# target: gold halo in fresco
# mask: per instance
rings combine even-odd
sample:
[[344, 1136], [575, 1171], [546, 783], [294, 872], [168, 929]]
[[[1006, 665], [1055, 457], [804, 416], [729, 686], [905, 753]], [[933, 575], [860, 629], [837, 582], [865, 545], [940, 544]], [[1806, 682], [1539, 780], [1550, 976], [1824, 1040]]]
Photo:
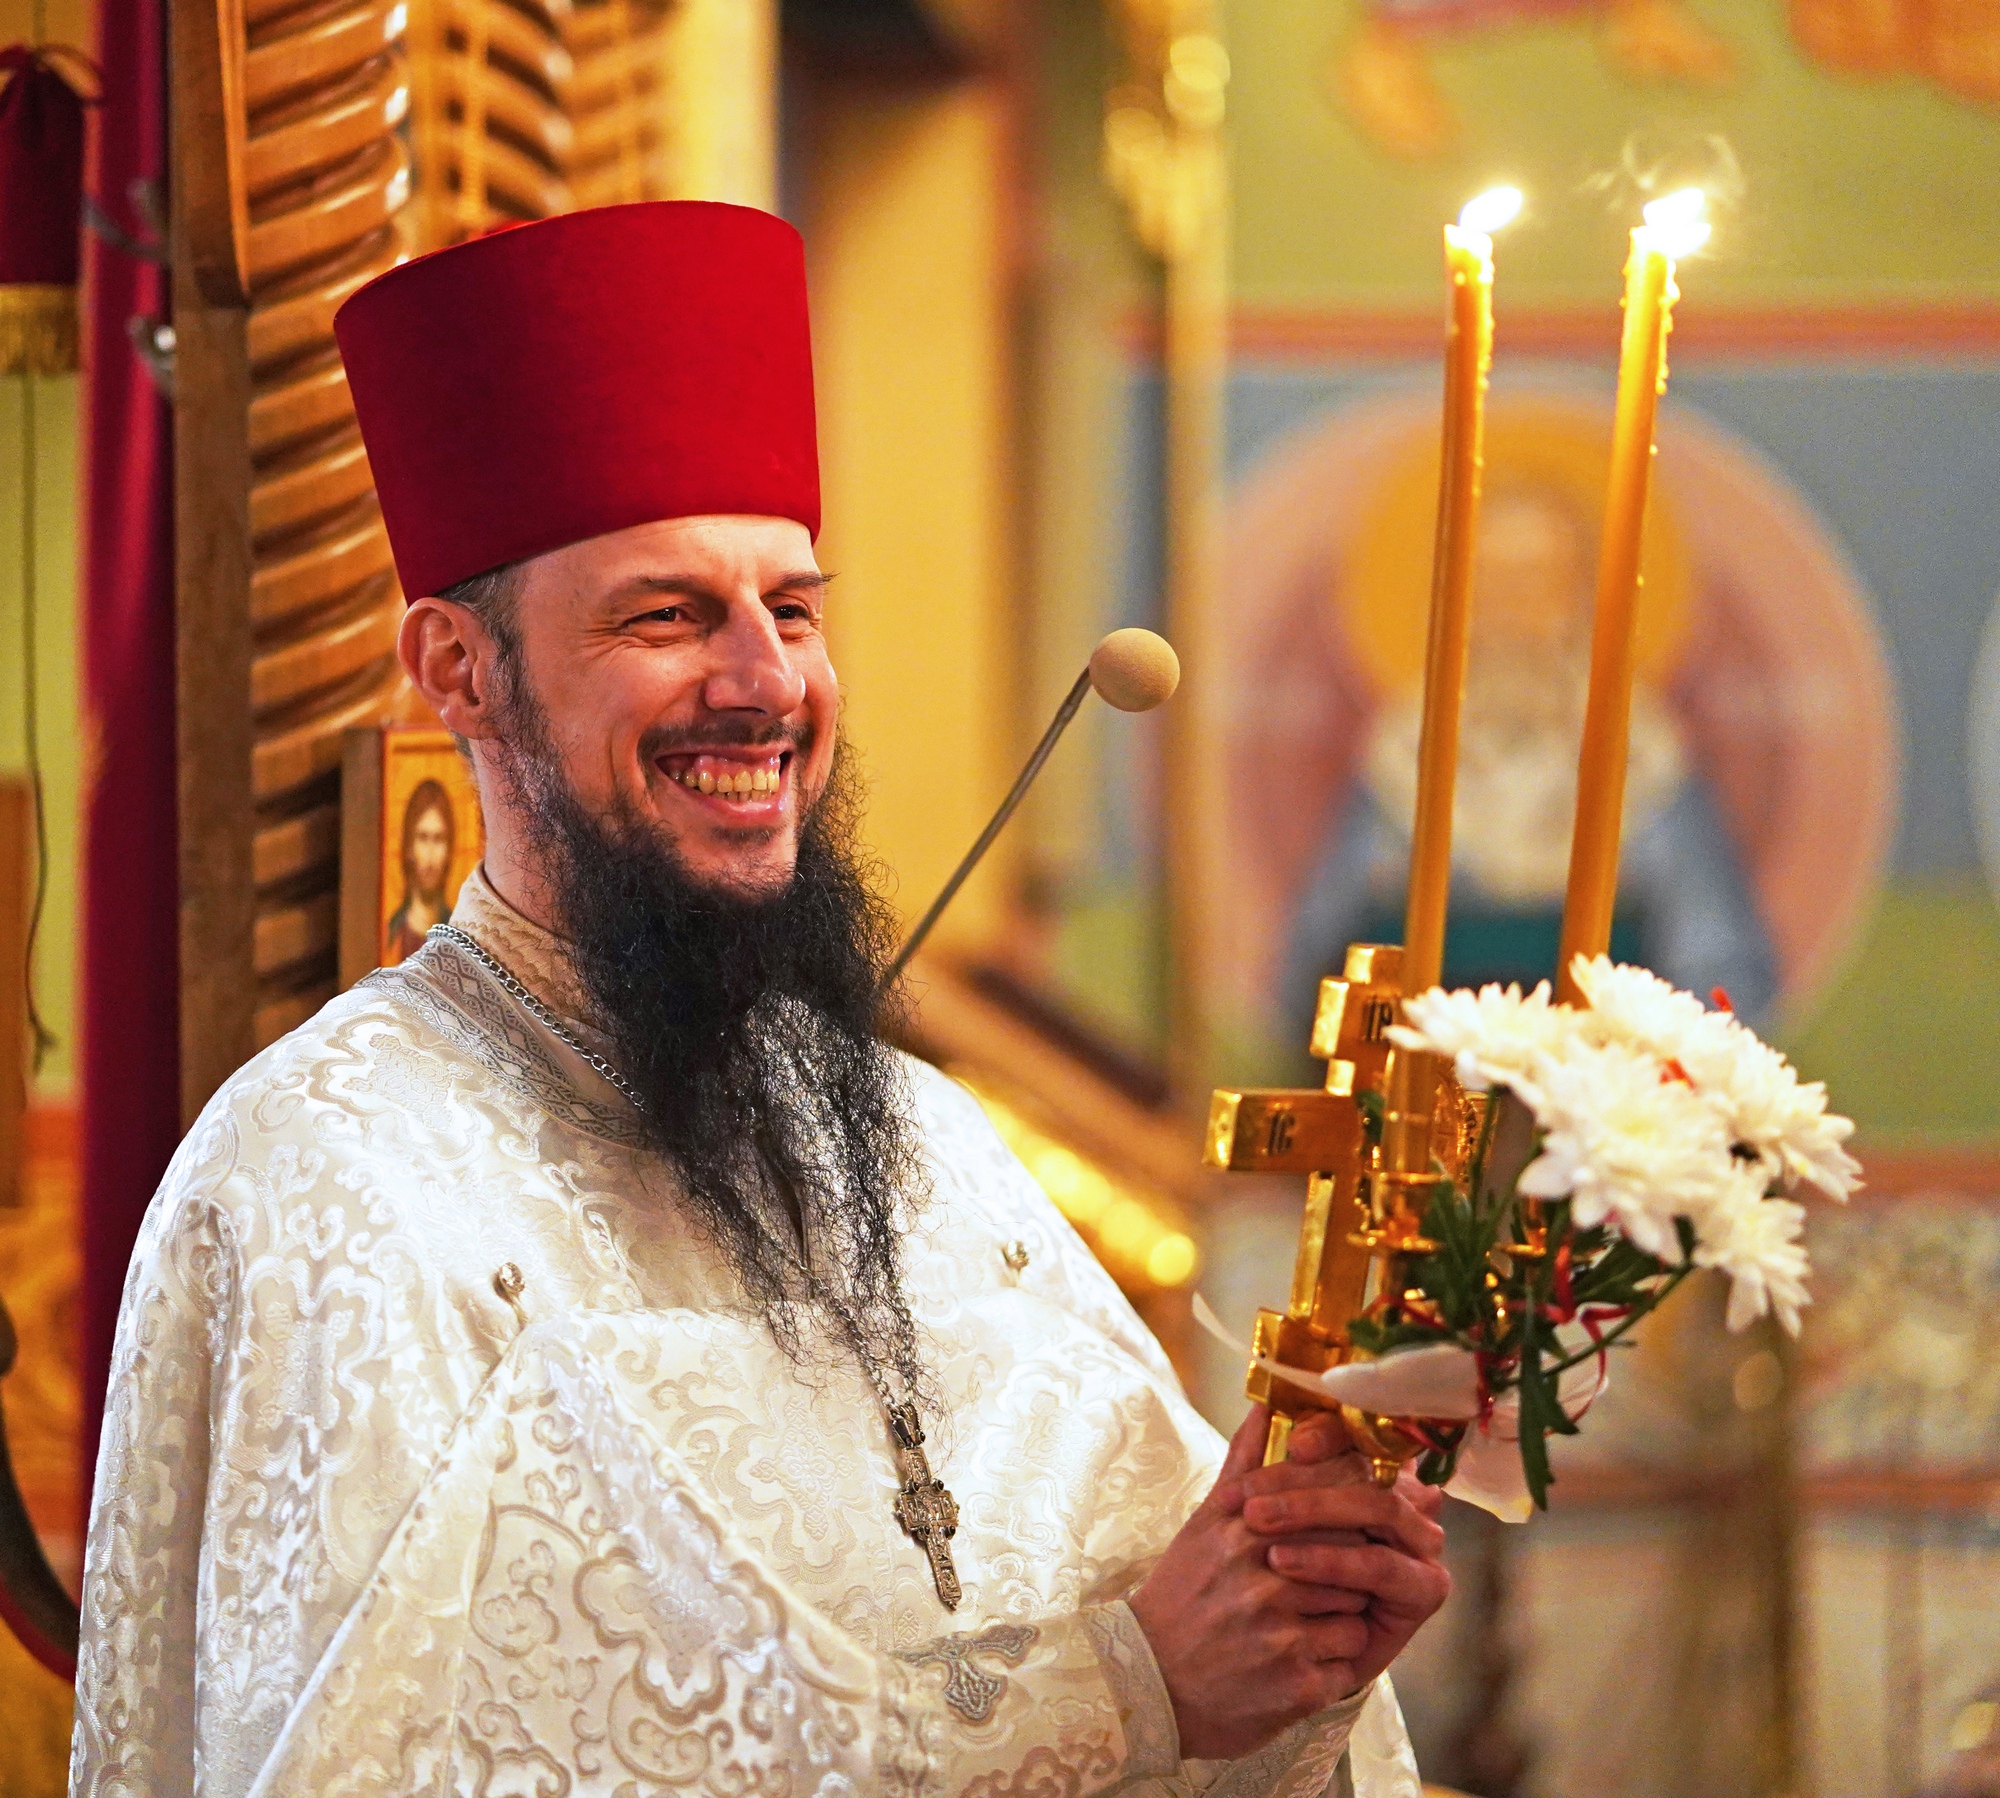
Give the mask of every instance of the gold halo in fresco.
[[[1436, 436], [1428, 431], [1407, 441], [1365, 505], [1353, 540], [1350, 577], [1340, 583], [1337, 600], [1348, 643], [1379, 691], [1396, 694], [1419, 684], [1424, 662], [1436, 519], [1439, 452]], [[1609, 449], [1609, 407], [1601, 424], [1572, 410], [1495, 394], [1490, 402], [1487, 426], [1485, 492], [1489, 520], [1522, 500], [1572, 520], [1583, 557], [1566, 603], [1579, 609], [1578, 628], [1586, 642], [1597, 542], [1601, 532]], [[1686, 634], [1692, 585], [1691, 558], [1669, 495], [1655, 485], [1642, 546], [1642, 588], [1635, 643], [1638, 677], [1653, 684], [1668, 678]], [[1480, 584], [1476, 572], [1473, 599], [1475, 644], [1478, 640]]]

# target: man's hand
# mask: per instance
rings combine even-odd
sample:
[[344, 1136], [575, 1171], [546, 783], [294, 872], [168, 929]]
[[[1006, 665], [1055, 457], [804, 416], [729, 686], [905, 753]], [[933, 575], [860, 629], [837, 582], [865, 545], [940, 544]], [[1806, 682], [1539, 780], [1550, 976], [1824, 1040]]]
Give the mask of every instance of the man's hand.
[[1238, 1431], [1216, 1485], [1131, 1600], [1173, 1702], [1184, 1757], [1230, 1758], [1251, 1752], [1292, 1724], [1358, 1691], [1377, 1675], [1450, 1590], [1439, 1559], [1443, 1535], [1426, 1509], [1401, 1492], [1376, 1489], [1338, 1431], [1304, 1424], [1293, 1436], [1294, 1462], [1260, 1468], [1269, 1412], [1257, 1405]]
[[[1348, 1446], [1345, 1432], [1332, 1414], [1302, 1420], [1292, 1433], [1288, 1462], [1256, 1469], [1244, 1478], [1244, 1523], [1268, 1544], [1267, 1561], [1273, 1570], [1310, 1585], [1340, 1591], [1365, 1603], [1358, 1616], [1368, 1625], [1368, 1643], [1351, 1663], [1357, 1690], [1386, 1670], [1420, 1627], [1443, 1605], [1451, 1590], [1451, 1578], [1441, 1561], [1446, 1536], [1439, 1522], [1444, 1494], [1418, 1480], [1407, 1466], [1393, 1489], [1376, 1487]], [[1333, 1533], [1314, 1523], [1318, 1486], [1329, 1466], [1365, 1482], [1349, 1495], [1348, 1508], [1356, 1521]]]

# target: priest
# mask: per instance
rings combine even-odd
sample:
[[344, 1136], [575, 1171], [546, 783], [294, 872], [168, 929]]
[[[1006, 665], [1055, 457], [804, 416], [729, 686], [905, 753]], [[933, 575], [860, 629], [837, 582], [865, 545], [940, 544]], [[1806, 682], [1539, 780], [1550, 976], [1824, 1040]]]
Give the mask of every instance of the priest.
[[1298, 1432], [1289, 1464], [1260, 1468], [1261, 1412], [1226, 1447], [1189, 1407], [1156, 1343], [959, 1087], [883, 1045], [877, 987], [891, 927], [860, 858], [829, 657], [802, 245], [786, 224], [746, 208], [665, 202], [585, 212], [506, 231], [399, 266], [349, 299], [336, 325], [408, 609], [398, 646], [408, 678], [467, 747], [484, 807], [488, 849], [447, 926], [249, 1063], [208, 1103], [151, 1206], [126, 1286], [88, 1541], [73, 1794], [1080, 1794], [1104, 1791], [1415, 1795], [1416, 1774], [1385, 1668], [1447, 1592], [1435, 1506], [1419, 1488], [1376, 1489], [1333, 1430]]

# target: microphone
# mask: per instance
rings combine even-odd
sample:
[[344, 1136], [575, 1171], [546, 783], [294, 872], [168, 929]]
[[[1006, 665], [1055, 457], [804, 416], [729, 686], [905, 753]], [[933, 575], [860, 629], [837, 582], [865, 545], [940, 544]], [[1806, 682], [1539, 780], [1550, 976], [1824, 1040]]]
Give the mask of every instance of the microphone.
[[1112, 708], [1129, 713], [1150, 711], [1170, 698], [1179, 683], [1180, 671], [1178, 656], [1164, 637], [1143, 628], [1125, 628], [1110, 633], [1100, 641], [1000, 806], [906, 940], [882, 978], [880, 990], [886, 993], [895, 983], [952, 900], [1016, 810], [1089, 692], [1095, 690]]

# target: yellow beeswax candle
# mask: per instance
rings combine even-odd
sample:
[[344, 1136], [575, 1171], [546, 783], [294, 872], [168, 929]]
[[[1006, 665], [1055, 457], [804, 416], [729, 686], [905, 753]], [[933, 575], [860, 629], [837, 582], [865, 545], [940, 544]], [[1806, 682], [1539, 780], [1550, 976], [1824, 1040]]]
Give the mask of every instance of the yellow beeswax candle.
[[1451, 865], [1453, 811], [1460, 712], [1466, 669], [1470, 591], [1483, 462], [1485, 401], [1493, 342], [1491, 234], [1516, 217], [1523, 201], [1518, 188], [1499, 187], [1477, 196], [1443, 232], [1449, 306], [1440, 484], [1404, 944], [1404, 991], [1415, 993], [1437, 984], [1441, 973]]
[[1634, 666], [1634, 626], [1641, 581], [1641, 545], [1651, 480], [1657, 407], [1667, 381], [1666, 345], [1675, 299], [1675, 261], [1700, 247], [1709, 235], [1701, 189], [1689, 188], [1647, 205], [1644, 225], [1633, 230], [1625, 278], [1623, 335], [1604, 525], [1597, 586], [1591, 662], [1558, 974], [1558, 998], [1581, 1002], [1571, 969], [1576, 957], [1603, 954], [1609, 947], [1617, 885]]

